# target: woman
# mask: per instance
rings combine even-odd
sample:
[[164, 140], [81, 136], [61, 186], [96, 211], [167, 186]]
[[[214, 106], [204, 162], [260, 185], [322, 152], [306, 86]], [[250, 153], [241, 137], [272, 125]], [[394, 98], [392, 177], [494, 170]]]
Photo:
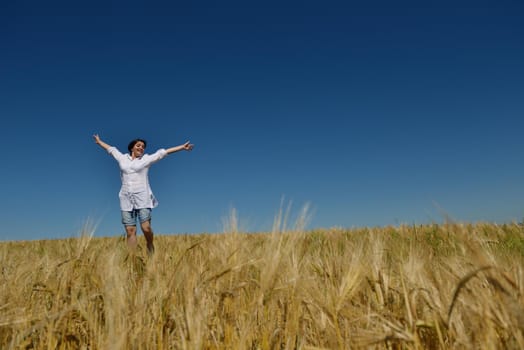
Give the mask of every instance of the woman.
[[136, 230], [136, 222], [139, 221], [143, 233], [147, 242], [147, 248], [149, 253], [154, 253], [153, 234], [151, 226], [151, 211], [158, 203], [155, 198], [149, 185], [148, 174], [149, 167], [154, 163], [169, 154], [183, 150], [190, 151], [193, 149], [193, 145], [189, 141], [181, 145], [165, 149], [160, 149], [150, 155], [144, 153], [146, 146], [146, 141], [139, 139], [132, 140], [128, 146], [129, 154], [123, 154], [116, 148], [106, 143], [100, 139], [98, 134], [93, 135], [95, 142], [116, 159], [120, 167], [122, 186], [119, 193], [122, 221], [126, 231], [128, 246], [133, 249], [137, 246]]

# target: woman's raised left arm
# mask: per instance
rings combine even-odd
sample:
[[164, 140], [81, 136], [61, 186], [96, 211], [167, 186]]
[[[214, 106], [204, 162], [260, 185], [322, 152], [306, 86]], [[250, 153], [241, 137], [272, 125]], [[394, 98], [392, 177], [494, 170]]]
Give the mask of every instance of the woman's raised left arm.
[[193, 148], [195, 146], [188, 141], [187, 142], [178, 146], [173, 147], [166, 149], [167, 154], [169, 154], [177, 152], [183, 150], [187, 151], [191, 151]]

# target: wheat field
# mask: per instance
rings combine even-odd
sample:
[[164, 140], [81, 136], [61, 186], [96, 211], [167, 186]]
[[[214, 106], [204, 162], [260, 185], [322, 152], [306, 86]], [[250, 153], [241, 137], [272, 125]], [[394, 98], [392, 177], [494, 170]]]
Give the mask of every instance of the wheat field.
[[224, 234], [156, 235], [156, 253], [149, 258], [141, 236], [138, 252], [129, 252], [122, 237], [96, 238], [88, 228], [79, 237], [67, 239], [0, 243], [1, 280], [0, 289], [0, 349], [520, 349], [524, 348], [524, 229], [518, 224], [497, 225], [486, 223], [468, 224], [447, 223], [428, 225], [402, 225], [393, 227], [314, 230], [276, 228], [268, 233], [241, 233], [232, 225]]

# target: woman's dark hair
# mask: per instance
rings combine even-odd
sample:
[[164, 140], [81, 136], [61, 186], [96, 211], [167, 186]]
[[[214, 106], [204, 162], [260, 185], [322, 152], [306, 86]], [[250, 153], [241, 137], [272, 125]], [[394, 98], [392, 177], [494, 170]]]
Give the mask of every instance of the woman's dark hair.
[[128, 145], [128, 149], [131, 154], [133, 148], [137, 142], [142, 142], [144, 145], [144, 149], [145, 149], [147, 144], [145, 140], [141, 139], [133, 139]]

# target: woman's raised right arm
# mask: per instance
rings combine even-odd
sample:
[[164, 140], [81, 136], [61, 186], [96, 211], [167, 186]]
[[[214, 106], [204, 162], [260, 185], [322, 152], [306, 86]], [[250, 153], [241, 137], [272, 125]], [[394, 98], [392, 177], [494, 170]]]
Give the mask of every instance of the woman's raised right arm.
[[100, 139], [99, 135], [98, 134], [94, 134], [96, 135], [93, 135], [94, 141], [95, 139], [96, 144], [100, 145], [103, 149], [108, 150], [111, 146]]

